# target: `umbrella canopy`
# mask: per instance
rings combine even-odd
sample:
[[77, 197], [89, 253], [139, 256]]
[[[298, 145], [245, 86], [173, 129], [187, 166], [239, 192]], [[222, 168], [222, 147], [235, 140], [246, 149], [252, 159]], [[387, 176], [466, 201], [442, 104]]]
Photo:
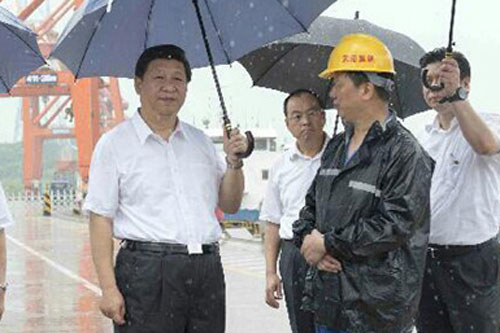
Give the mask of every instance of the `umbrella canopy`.
[[326, 68], [329, 56], [333, 48], [345, 34], [362, 33], [373, 35], [383, 41], [392, 53], [394, 59], [396, 72], [396, 89], [394, 94], [391, 98], [393, 108], [398, 112], [398, 116], [403, 118], [424, 110], [428, 109], [422, 94], [420, 74], [419, 59], [425, 52], [423, 48], [407, 36], [378, 26], [364, 20], [357, 20], [339, 19], [328, 17], [319, 17], [311, 25], [308, 33], [302, 33], [265, 46], [250, 53], [239, 60], [251, 76], [255, 85], [270, 88], [289, 93], [300, 88], [312, 89], [318, 93], [327, 107], [332, 107], [328, 98], [329, 82], [317, 76]]
[[26, 75], [46, 63], [39, 49], [36, 39], [37, 35], [14, 15], [0, 6], [0, 39], [1, 43], [0, 52], [0, 93], [7, 93], [21, 77]]
[[269, 42], [304, 31], [316, 17], [337, 0], [209, 0], [161, 0], [87, 0], [74, 15], [65, 29], [52, 52], [51, 56], [59, 59], [78, 77], [104, 76], [133, 77], [135, 64], [141, 53], [148, 47], [160, 44], [174, 44], [183, 48], [193, 68], [207, 66], [209, 62], [195, 9], [194, 2], [198, 3], [215, 64], [228, 64], [249, 52]]

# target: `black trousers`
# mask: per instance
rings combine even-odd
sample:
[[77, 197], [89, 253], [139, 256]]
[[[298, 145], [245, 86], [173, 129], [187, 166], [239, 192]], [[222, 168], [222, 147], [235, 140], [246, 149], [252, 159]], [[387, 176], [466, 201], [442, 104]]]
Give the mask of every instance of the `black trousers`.
[[126, 324], [119, 326], [115, 324], [114, 331], [120, 333], [185, 333], [198, 332], [221, 333], [225, 332], [225, 286], [224, 277], [219, 252], [197, 255], [177, 254], [168, 254], [137, 249], [121, 248], [116, 259], [115, 272], [118, 287], [125, 300], [126, 308]]
[[291, 328], [293, 333], [315, 333], [314, 318], [313, 313], [300, 310], [304, 288], [305, 277], [308, 267], [307, 263], [296, 246], [290, 241], [282, 241], [280, 261], [279, 263], [280, 273], [282, 278], [286, 304]]
[[417, 328], [419, 333], [500, 333], [500, 303], [499, 244], [495, 238], [465, 253], [453, 255], [453, 250], [428, 251], [426, 262], [426, 268], [423, 282], [422, 293], [417, 320]]

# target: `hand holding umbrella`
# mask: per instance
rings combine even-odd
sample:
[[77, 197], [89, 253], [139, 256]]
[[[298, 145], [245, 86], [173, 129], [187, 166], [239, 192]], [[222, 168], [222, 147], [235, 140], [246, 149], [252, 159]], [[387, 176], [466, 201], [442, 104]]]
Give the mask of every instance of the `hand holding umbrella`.
[[[456, 0], [452, 0], [452, 6], [450, 26], [449, 37], [448, 45], [446, 51], [446, 57], [449, 61], [453, 52], [453, 45], [454, 47], [453, 37], [454, 23], [456, 8]], [[422, 72], [422, 81], [424, 86], [430, 90], [436, 92], [444, 89], [446, 87], [442, 81], [439, 85], [432, 85], [428, 80], [428, 70], [424, 69]], [[447, 98], [443, 97], [440, 102], [441, 104], [447, 102]]]

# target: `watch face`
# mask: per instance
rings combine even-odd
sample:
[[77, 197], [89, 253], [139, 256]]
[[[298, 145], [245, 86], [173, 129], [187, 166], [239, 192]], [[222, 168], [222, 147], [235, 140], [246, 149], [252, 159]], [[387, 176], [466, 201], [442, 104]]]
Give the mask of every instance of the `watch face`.
[[458, 97], [462, 100], [466, 100], [468, 96], [468, 92], [465, 88], [461, 87], [457, 89], [457, 93]]

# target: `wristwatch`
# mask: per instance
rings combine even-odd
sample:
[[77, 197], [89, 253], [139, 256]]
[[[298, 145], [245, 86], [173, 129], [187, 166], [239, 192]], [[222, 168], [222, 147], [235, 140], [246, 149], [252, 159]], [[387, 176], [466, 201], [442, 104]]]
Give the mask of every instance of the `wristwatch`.
[[447, 98], [446, 101], [450, 103], [457, 101], [465, 101], [468, 97], [468, 92], [465, 88], [461, 87], [460, 87], [456, 90], [455, 94]]
[[226, 163], [228, 168], [231, 169], [236, 169], [234, 170], [241, 169], [243, 166], [243, 162], [241, 158], [236, 164], [232, 164], [228, 159], [226, 155]]
[[2, 284], [0, 284], [0, 290], [4, 290], [2, 291], [6, 292], [8, 285], [8, 283], [6, 282]]

